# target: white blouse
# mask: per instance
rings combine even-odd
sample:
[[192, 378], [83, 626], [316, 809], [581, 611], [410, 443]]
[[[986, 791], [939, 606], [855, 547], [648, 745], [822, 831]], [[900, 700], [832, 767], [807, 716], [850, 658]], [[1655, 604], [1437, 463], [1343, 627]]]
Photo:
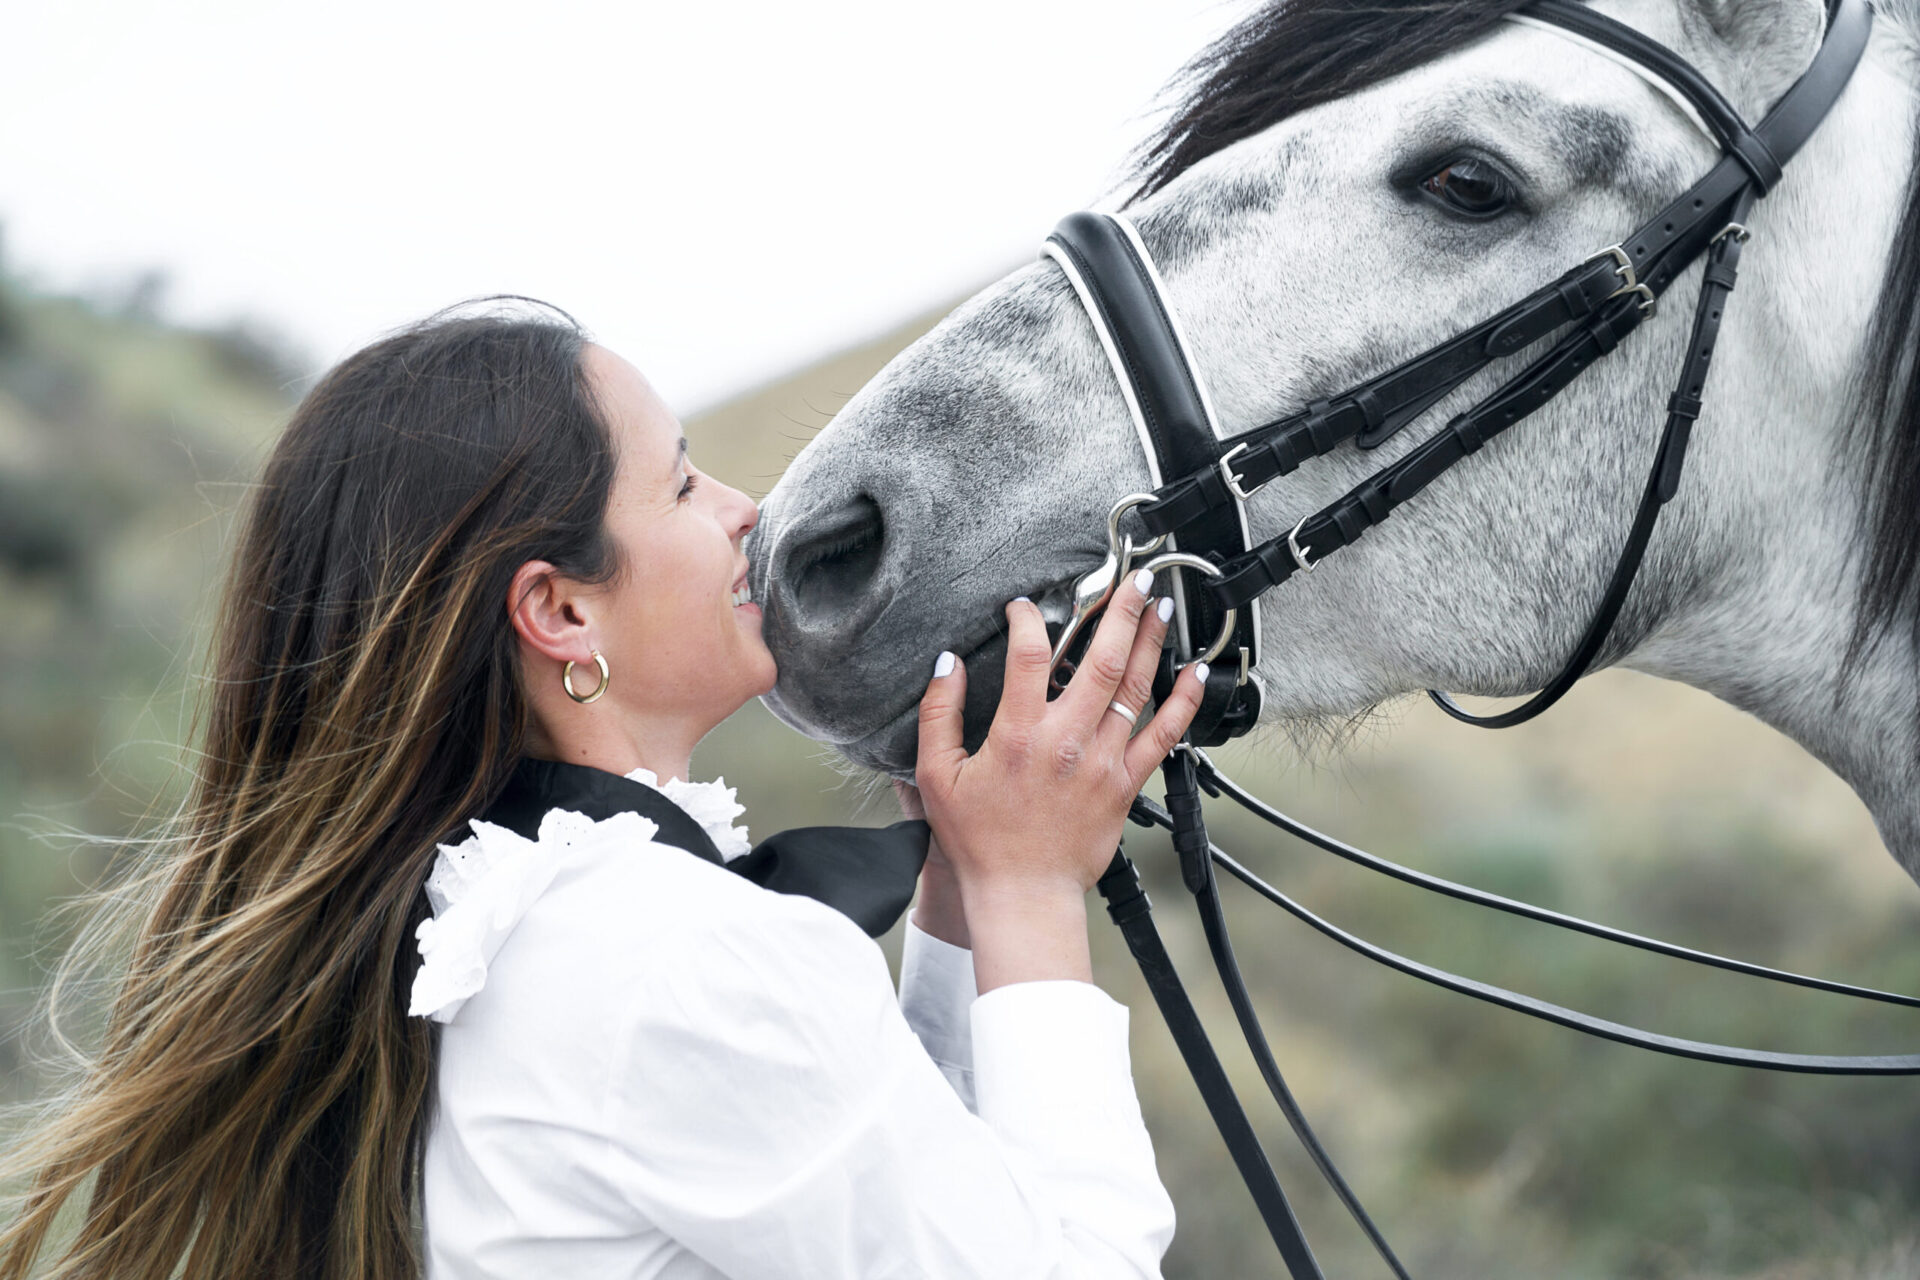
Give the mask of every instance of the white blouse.
[[[1090, 983], [1017, 983], [975, 998], [970, 955], [908, 925], [898, 1002], [880, 949], [840, 912], [807, 898], [773, 893], [686, 851], [654, 841], [655, 824], [631, 812], [598, 823], [557, 808], [544, 818], [536, 842], [478, 821], [466, 842], [445, 848], [428, 884], [437, 917], [423, 925], [412, 1012], [444, 1023], [424, 1182], [429, 1277], [619, 1277], [625, 1280], [1155, 1277], [1174, 1228], [1174, 1207], [1158, 1179], [1129, 1071], [1127, 1010]], [[721, 785], [670, 782], [659, 788], [704, 825], [728, 857], [748, 847], [731, 791]]]

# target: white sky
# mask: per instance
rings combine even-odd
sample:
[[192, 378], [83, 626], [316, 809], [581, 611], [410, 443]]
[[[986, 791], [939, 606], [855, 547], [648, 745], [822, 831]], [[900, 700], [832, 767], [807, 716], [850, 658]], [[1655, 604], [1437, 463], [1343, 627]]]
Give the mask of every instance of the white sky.
[[500, 291], [525, 292], [561, 304], [644, 369], [677, 410], [691, 412], [968, 291], [1029, 258], [1055, 219], [1110, 190], [1129, 147], [1146, 133], [1159, 88], [1186, 58], [1250, 7], [1250, 0], [790, 0], [727, 4], [597, 0], [336, 0], [295, 5], [274, 0], [22, 0], [10, 6], [0, 58], [0, 212], [10, 264], [55, 287], [99, 287], [155, 267], [170, 276], [169, 314], [202, 323], [254, 316], [327, 363], [383, 330], [467, 296]]

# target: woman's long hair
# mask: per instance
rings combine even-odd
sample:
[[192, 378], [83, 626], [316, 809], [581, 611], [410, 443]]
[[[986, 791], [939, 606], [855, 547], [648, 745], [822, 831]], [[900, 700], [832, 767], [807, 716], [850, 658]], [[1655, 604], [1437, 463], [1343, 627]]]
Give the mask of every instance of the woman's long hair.
[[621, 567], [603, 525], [617, 458], [582, 369], [583, 334], [567, 317], [521, 311], [453, 312], [363, 349], [330, 372], [295, 411], [248, 506], [221, 607], [197, 773], [178, 820], [156, 840], [137, 876], [102, 893], [105, 913], [66, 962], [69, 968], [112, 955], [124, 964], [101, 1043], [74, 1084], [7, 1160], [26, 1185], [17, 1217], [0, 1231], [0, 1280], [24, 1280], [40, 1260], [51, 1278], [399, 1280], [419, 1274], [419, 1167], [431, 1102], [434, 1040], [427, 1021], [406, 1017], [425, 877], [437, 845], [497, 794], [521, 749], [527, 716], [506, 604], [515, 569], [538, 558], [583, 581], [608, 581]]

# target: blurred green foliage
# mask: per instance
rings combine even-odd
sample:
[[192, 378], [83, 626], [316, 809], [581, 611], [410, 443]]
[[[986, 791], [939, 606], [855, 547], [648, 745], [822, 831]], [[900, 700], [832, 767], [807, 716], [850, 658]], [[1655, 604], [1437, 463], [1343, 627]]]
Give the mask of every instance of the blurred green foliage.
[[[1920, 1091], [1910, 1081], [1801, 1079], [1658, 1059], [1465, 1001], [1371, 966], [1228, 884], [1237, 948], [1279, 1056], [1324, 1137], [1419, 1277], [1920, 1277]], [[302, 384], [295, 362], [251, 331], [185, 332], [154, 319], [150, 281], [116, 304], [41, 295], [0, 268], [0, 1074], [13, 1101], [43, 1084], [25, 1058], [30, 1008], [65, 932], [47, 907], [103, 874], [106, 853], [61, 831], [123, 836], [178, 797], [223, 538], [258, 461]], [[1879, 847], [1859, 804], [1817, 764], [1763, 727], [1687, 690], [1613, 672], [1588, 681], [1554, 718], [1510, 735], [1465, 735], [1418, 708], [1402, 709], [1390, 741], [1363, 722], [1337, 758], [1272, 737], [1219, 753], [1230, 772], [1303, 819], [1437, 873], [1553, 907], [1763, 961], [1897, 989], [1920, 990], [1920, 893]], [[1416, 893], [1318, 855], [1215, 806], [1215, 839], [1316, 910], [1400, 952], [1607, 1016], [1690, 1036], [1793, 1049], [1895, 1050], [1920, 1045], [1920, 1019], [1663, 963]], [[1182, 1226], [1166, 1274], [1189, 1278], [1275, 1274], [1270, 1244], [1116, 935], [1095, 933], [1101, 979], [1134, 1009], [1135, 1078]], [[1236, 1036], [1164, 842], [1141, 836], [1130, 851], [1147, 870], [1165, 933], [1332, 1275], [1384, 1275], [1296, 1153]], [[693, 450], [708, 470], [759, 494], [840, 403], [923, 323], [692, 420]], [[892, 800], [750, 705], [702, 746], [700, 767], [728, 775], [761, 827], [892, 817]]]
[[[178, 795], [192, 679], [227, 517], [275, 425], [284, 417], [295, 376], [271, 342], [243, 328], [199, 333], [167, 327], [151, 314], [158, 281], [143, 281], [117, 303], [42, 295], [0, 264], [0, 1027], [19, 1028], [65, 929], [40, 927], [46, 905], [97, 879], [106, 861], [102, 848], [73, 838], [74, 831], [117, 838], [137, 828], [143, 815]], [[31, 1080], [19, 1034], [0, 1036], [0, 1067], [14, 1095]]]

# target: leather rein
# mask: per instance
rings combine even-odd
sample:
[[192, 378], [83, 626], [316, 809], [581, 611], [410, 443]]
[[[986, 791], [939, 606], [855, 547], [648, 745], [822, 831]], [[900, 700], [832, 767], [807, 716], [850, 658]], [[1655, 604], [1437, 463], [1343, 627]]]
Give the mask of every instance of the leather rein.
[[[1064, 218], [1041, 250], [1067, 275], [1107, 354], [1148, 460], [1154, 491], [1121, 498], [1110, 515], [1108, 560], [1075, 583], [1072, 615], [1055, 648], [1056, 679], [1116, 584], [1140, 566], [1175, 574], [1176, 650], [1163, 657], [1158, 696], [1185, 662], [1208, 661], [1207, 693], [1188, 737], [1163, 765], [1166, 805], [1136, 799], [1133, 821], [1168, 830], [1226, 993], [1268, 1090], [1320, 1172], [1397, 1277], [1408, 1274], [1317, 1138], [1276, 1064], [1234, 957], [1214, 874], [1219, 868], [1341, 945], [1422, 981], [1595, 1036], [1669, 1055], [1769, 1070], [1838, 1075], [1920, 1075], [1920, 1055], [1847, 1056], [1780, 1053], [1681, 1039], [1619, 1024], [1447, 972], [1387, 951], [1316, 916], [1210, 843], [1201, 797], [1225, 798], [1290, 835], [1376, 872], [1446, 896], [1687, 962], [1866, 1000], [1920, 1008], [1920, 999], [1767, 968], [1614, 929], [1417, 872], [1314, 831], [1258, 800], [1219, 771], [1203, 750], [1250, 731], [1264, 698], [1258, 677], [1261, 596], [1354, 542], [1453, 466], [1544, 405], [1632, 334], [1691, 263], [1706, 259], [1691, 334], [1645, 488], [1616, 566], [1586, 629], [1559, 673], [1525, 703], [1493, 716], [1473, 716], [1437, 690], [1430, 695], [1453, 718], [1484, 727], [1506, 727], [1536, 717], [1574, 685], [1602, 651], [1632, 584], [1661, 511], [1677, 491], [1722, 317], [1734, 287], [1750, 214], [1840, 97], [1865, 49], [1873, 16], [1867, 0], [1830, 0], [1827, 34], [1811, 65], [1757, 126], [1750, 127], [1704, 77], [1666, 47], [1571, 0], [1533, 0], [1513, 20], [1556, 27], [1627, 61], [1687, 105], [1720, 144], [1723, 155], [1703, 177], [1632, 233], [1496, 314], [1392, 368], [1275, 421], [1224, 438], [1146, 243], [1125, 217], [1083, 211]], [[1134, 865], [1120, 852], [1099, 886], [1293, 1278], [1324, 1275], [1160, 939]], [[1368, 450], [1394, 436], [1477, 373], [1551, 339], [1542, 355], [1421, 443], [1279, 537], [1255, 542], [1244, 504], [1266, 484], [1349, 442]]]

